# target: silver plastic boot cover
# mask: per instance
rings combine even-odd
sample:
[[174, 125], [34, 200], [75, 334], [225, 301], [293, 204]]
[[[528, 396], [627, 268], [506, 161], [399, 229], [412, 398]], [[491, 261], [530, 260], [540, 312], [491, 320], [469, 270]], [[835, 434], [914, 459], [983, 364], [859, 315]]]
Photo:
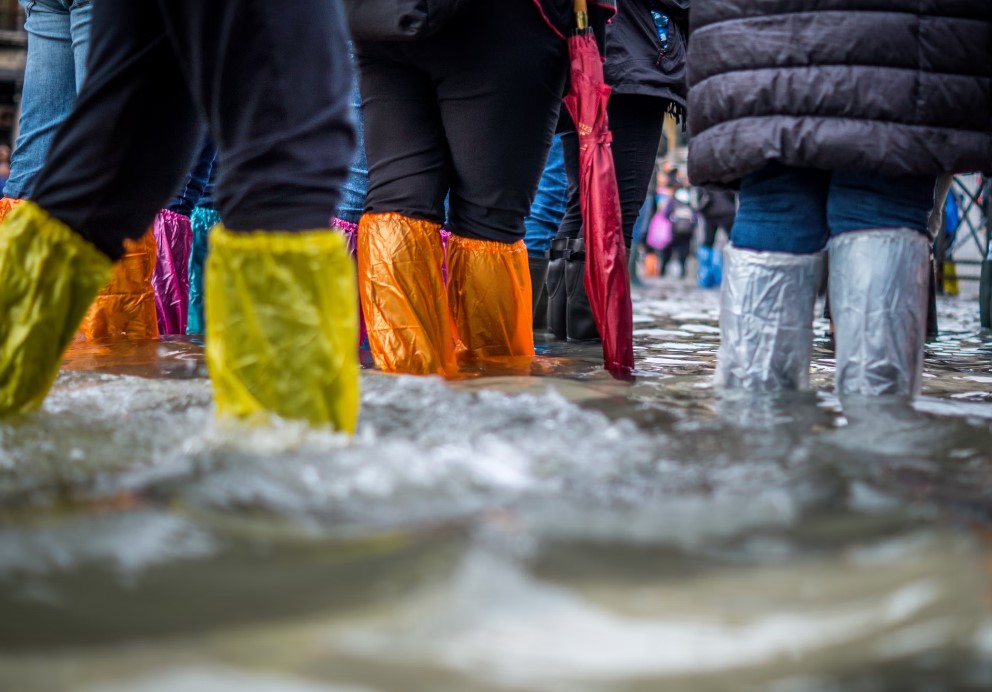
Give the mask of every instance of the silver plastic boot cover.
[[831, 312], [835, 327], [836, 351], [836, 391], [842, 395], [919, 394], [921, 385], [927, 314], [929, 303], [930, 243], [925, 235], [910, 229], [885, 229], [845, 233], [833, 239], [830, 245], [829, 280]]
[[724, 251], [724, 276], [721, 294], [720, 326], [721, 336], [715, 384], [728, 388], [771, 392], [808, 388], [813, 338], [813, 314], [823, 263], [823, 253], [801, 255], [775, 252], [758, 252], [727, 246]]

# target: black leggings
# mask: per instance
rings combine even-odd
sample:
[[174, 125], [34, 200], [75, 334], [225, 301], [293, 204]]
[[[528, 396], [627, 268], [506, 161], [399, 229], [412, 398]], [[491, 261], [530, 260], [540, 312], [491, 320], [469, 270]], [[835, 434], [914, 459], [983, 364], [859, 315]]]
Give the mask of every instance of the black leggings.
[[121, 255], [123, 239], [142, 237], [158, 210], [167, 203], [189, 171], [205, 122], [219, 149], [220, 178], [217, 182], [217, 205], [228, 227], [239, 230], [298, 230], [328, 227], [355, 147], [348, 100], [351, 76], [343, 17], [338, 1], [296, 0], [291, 11], [279, 3], [238, 0], [99, 0], [94, 6], [88, 76], [70, 116], [56, 136], [32, 199], [115, 260]]
[[[608, 107], [608, 117], [613, 138], [612, 147], [621, 207], [623, 232], [626, 246], [630, 247], [634, 227], [647, 194], [661, 138], [665, 113], [669, 105], [668, 100], [649, 96], [612, 94]], [[582, 223], [578, 182], [578, 137], [570, 118], [563, 112], [562, 119], [567, 123], [562, 133], [562, 139], [569, 186], [569, 197], [567, 210], [556, 238], [578, 238], [582, 231]]]
[[[524, 238], [524, 220], [530, 209], [554, 133], [567, 71], [567, 46], [543, 21], [534, 2], [525, 0], [466, 3], [466, 10], [435, 36], [414, 42], [356, 42], [355, 49], [360, 71], [369, 185], [365, 211], [371, 213], [397, 212], [410, 217], [441, 223], [459, 236], [510, 243]], [[445, 198], [450, 202], [445, 220]]]

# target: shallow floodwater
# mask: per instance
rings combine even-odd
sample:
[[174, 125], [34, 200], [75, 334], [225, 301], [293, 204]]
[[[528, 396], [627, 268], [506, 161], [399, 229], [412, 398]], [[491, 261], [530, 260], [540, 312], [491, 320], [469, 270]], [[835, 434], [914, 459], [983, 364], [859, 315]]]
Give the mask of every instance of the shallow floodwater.
[[370, 692], [748, 690], [793, 692], [992, 689], [992, 338], [980, 333], [974, 301], [941, 302], [941, 340], [929, 345], [924, 397], [916, 401], [839, 402], [830, 392], [833, 364], [825, 323], [819, 323], [812, 392], [778, 397], [720, 396], [711, 386], [717, 343], [717, 296], [675, 282], [640, 289], [635, 300], [638, 378], [634, 385], [613, 382], [599, 370], [597, 347], [540, 343], [534, 377], [479, 377], [451, 383], [365, 372], [361, 426], [354, 440], [289, 424], [258, 430], [214, 422], [200, 345], [190, 340], [74, 348], [43, 411], [17, 423], [0, 424], [0, 690], [92, 692]]

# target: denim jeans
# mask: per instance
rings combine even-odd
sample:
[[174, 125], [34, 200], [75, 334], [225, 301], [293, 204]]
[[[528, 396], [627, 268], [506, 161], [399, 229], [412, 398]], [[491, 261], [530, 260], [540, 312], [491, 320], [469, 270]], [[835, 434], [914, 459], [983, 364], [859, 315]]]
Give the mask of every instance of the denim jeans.
[[[341, 198], [335, 215], [337, 219], [349, 224], [357, 224], [364, 210], [366, 197], [368, 192], [368, 165], [364, 142], [364, 122], [361, 97], [357, 72], [357, 67], [351, 90], [351, 108], [357, 135], [357, 148], [349, 170], [349, 174], [341, 190]], [[352, 64], [354, 65], [354, 58], [352, 52]]]
[[192, 215], [194, 209], [198, 207], [208, 208], [212, 207], [212, 182], [214, 175], [214, 168], [217, 152], [216, 147], [208, 136], [204, 136], [193, 165], [186, 179], [173, 199], [166, 208], [171, 211], [188, 217]]
[[745, 177], [741, 183], [739, 208], [730, 238], [736, 247], [760, 251], [806, 254], [817, 252], [825, 247], [830, 237], [852, 231], [905, 228], [923, 233], [928, 233], [928, 218], [934, 204], [936, 176], [911, 176], [895, 177], [864, 171], [829, 171], [795, 168], [772, 164], [759, 172]]
[[529, 256], [535, 258], [545, 258], [565, 213], [568, 200], [568, 184], [564, 160], [561, 136], [555, 135], [530, 213], [524, 222], [526, 230], [524, 239], [527, 247]]
[[19, 124], [19, 133], [11, 160], [11, 174], [4, 188], [4, 197], [25, 198], [31, 195], [37, 175], [41, 169], [55, 132], [70, 112], [85, 75], [85, 64], [88, 49], [92, 6], [90, 0], [19, 0], [26, 13], [25, 29], [29, 34]]

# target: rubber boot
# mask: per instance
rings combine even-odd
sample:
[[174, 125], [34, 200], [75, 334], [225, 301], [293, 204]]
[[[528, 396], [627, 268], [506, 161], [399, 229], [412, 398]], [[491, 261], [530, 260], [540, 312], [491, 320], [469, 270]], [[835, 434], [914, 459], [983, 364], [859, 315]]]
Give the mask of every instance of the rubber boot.
[[341, 233], [327, 229], [302, 232], [232, 232], [219, 225], [211, 232], [211, 251], [206, 264], [205, 281], [210, 300], [206, 305], [206, 356], [219, 416], [239, 417], [254, 423], [268, 423], [274, 415], [351, 433], [357, 425], [359, 401], [359, 367], [357, 354], [358, 314], [354, 266]]
[[0, 417], [26, 413], [40, 406], [55, 380], [62, 357], [93, 300], [111, 278], [113, 262], [92, 245], [33, 202], [24, 202], [9, 214], [0, 228]]
[[718, 353], [716, 384], [724, 388], [768, 392], [808, 389], [813, 340], [813, 314], [823, 260], [823, 253], [801, 255], [775, 252], [759, 252], [727, 246], [724, 253], [724, 277], [720, 302], [721, 341]]
[[907, 229], [886, 229], [845, 233], [831, 240], [829, 285], [831, 308], [836, 334], [836, 390], [839, 395], [914, 395], [920, 392], [927, 322], [930, 267], [930, 243], [924, 234]]
[[152, 283], [152, 278], [157, 262], [157, 253], [154, 233], [150, 230], [138, 241], [125, 240], [124, 255], [114, 266], [110, 282], [99, 293], [83, 320], [76, 336], [76, 341], [89, 341], [108, 338], [122, 338], [130, 340], [157, 339], [159, 335], [156, 299]]
[[440, 233], [440, 224], [411, 218], [395, 213], [365, 214], [360, 221], [357, 256], [361, 302], [368, 332], [370, 350], [377, 366], [387, 372], [427, 375], [456, 373], [457, 369], [446, 287], [442, 274], [444, 255]]
[[529, 364], [534, 354], [532, 294], [526, 245], [522, 240], [512, 244], [472, 239], [451, 235], [448, 241], [448, 298], [456, 340], [456, 354], [460, 365], [467, 366], [480, 363], [492, 363], [512, 365]]
[[553, 240], [549, 256], [549, 262], [547, 284], [548, 303], [547, 314], [547, 326], [549, 331], [556, 339], [564, 341], [567, 337], [566, 315], [567, 311], [567, 295], [565, 287], [565, 255], [568, 239], [563, 238]]
[[698, 286], [702, 289], [707, 289], [713, 287], [712, 276], [713, 248], [700, 245], [697, 249], [698, 273]]
[[189, 217], [169, 210], [162, 210], [157, 214], [153, 225], [158, 255], [153, 280], [157, 306], [159, 332], [163, 335], [185, 334], [187, 327], [189, 299], [189, 262], [192, 244], [192, 231]]
[[567, 341], [580, 343], [598, 341], [600, 337], [585, 288], [584, 283], [586, 261], [585, 246], [582, 238], [570, 240], [565, 267], [565, 283], [567, 299], [566, 322]]
[[547, 308], [548, 304], [547, 291], [547, 284], [549, 261], [546, 257], [536, 257], [529, 256], [528, 259], [532, 291], [533, 323], [533, 329], [537, 331], [547, 329]]

